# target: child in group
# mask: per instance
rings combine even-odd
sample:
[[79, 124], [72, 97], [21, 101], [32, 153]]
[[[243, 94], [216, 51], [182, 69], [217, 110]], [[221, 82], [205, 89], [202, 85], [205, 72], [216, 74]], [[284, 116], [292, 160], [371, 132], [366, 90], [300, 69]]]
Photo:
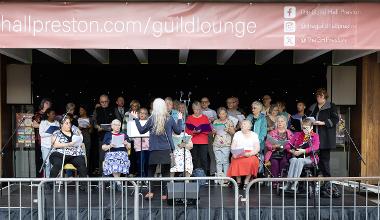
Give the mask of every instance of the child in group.
[[[186, 174], [186, 178], [191, 176], [193, 171], [193, 167], [192, 156], [190, 151], [193, 147], [193, 144], [191, 140], [191, 136], [183, 133], [179, 134], [181, 135], [173, 135], [173, 141], [176, 146], [173, 152], [174, 161], [173, 165], [170, 170], [170, 177], [174, 177], [176, 172], [177, 173], [184, 172], [184, 165], [186, 170], [185, 176]], [[183, 136], [184, 137], [188, 140], [187, 142], [182, 140]], [[182, 141], [179, 142], [175, 141], [177, 138]]]
[[[138, 174], [139, 177], [148, 177], [149, 159], [149, 139], [148, 137], [144, 137], [142, 138], [133, 138], [134, 140], [134, 149], [136, 153]], [[142, 107], [139, 111], [139, 115], [138, 116], [140, 121], [148, 120], [149, 114], [147, 109]]]
[[[126, 134], [120, 133], [121, 127], [121, 122], [116, 119], [112, 121], [111, 126], [112, 131], [105, 134], [103, 141], [102, 149], [107, 152], [105, 153], [105, 157], [103, 165], [103, 175], [107, 176], [112, 174], [115, 177], [120, 177], [121, 173], [126, 175], [129, 173], [130, 163], [127, 151], [132, 147], [128, 141], [129, 138]], [[116, 181], [116, 190], [120, 191], [122, 190], [122, 186], [120, 181]], [[115, 141], [121, 137], [123, 139], [122, 143]]]
[[[227, 173], [230, 163], [229, 162], [230, 151], [232, 140], [232, 138], [235, 133], [235, 129], [233, 123], [228, 117], [227, 109], [223, 107], [219, 107], [217, 111], [219, 118], [213, 122], [213, 133], [215, 137], [213, 144], [213, 150], [215, 155], [217, 174], [220, 177], [226, 177]], [[223, 184], [222, 180], [219, 184]]]

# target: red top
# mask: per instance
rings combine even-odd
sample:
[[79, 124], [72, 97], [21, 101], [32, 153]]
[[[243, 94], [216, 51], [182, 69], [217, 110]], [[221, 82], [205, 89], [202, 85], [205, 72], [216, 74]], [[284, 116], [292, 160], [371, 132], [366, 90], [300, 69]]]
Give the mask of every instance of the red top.
[[[208, 136], [209, 132], [204, 132], [197, 134], [193, 134], [193, 131], [188, 129], [186, 126], [185, 132], [190, 135], [192, 135], [192, 140], [193, 144], [208, 144]], [[191, 124], [195, 125], [193, 126], [198, 126], [202, 124], [208, 124], [210, 123], [208, 119], [205, 115], [202, 114], [199, 118], [197, 118], [192, 115], [188, 116], [186, 123]]]

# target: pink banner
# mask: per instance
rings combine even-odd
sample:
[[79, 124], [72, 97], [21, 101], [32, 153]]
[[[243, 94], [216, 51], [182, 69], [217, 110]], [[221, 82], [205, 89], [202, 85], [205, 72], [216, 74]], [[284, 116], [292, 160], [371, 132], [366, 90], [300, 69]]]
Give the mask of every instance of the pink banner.
[[117, 3], [1, 3], [0, 10], [0, 48], [88, 48], [129, 49], [278, 49], [380, 49], [380, 4], [372, 3], [318, 4], [291, 4], [207, 3]]

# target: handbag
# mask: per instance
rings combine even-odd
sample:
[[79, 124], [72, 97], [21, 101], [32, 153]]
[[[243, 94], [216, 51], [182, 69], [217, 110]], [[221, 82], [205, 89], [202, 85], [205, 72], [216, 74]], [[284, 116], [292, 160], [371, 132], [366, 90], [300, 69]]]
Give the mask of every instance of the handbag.
[[[281, 148], [273, 152], [271, 158], [276, 159], [282, 159], [285, 155], [284, 148]], [[286, 133], [286, 139], [289, 139], [288, 135]]]
[[279, 149], [281, 150], [277, 150], [273, 152], [271, 158], [274, 159], [281, 159], [285, 156], [284, 149]]
[[165, 133], [166, 139], [170, 147], [171, 152], [170, 155], [170, 159], [171, 163], [170, 164], [171, 168], [175, 166], [175, 160], [172, 145], [171, 147], [171, 142], [169, 141], [168, 136], [165, 130]]

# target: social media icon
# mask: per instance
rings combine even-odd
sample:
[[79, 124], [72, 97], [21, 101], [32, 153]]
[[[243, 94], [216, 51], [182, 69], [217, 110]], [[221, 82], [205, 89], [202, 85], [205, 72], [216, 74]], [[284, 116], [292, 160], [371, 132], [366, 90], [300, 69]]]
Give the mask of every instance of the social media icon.
[[296, 38], [295, 40], [295, 35], [284, 35], [284, 46], [286, 46], [290, 47], [295, 46], [295, 42]]
[[294, 33], [296, 30], [296, 25], [295, 21], [284, 21], [284, 32], [287, 33]]
[[285, 6], [284, 9], [284, 18], [291, 19], [296, 17], [296, 7], [294, 6]]

